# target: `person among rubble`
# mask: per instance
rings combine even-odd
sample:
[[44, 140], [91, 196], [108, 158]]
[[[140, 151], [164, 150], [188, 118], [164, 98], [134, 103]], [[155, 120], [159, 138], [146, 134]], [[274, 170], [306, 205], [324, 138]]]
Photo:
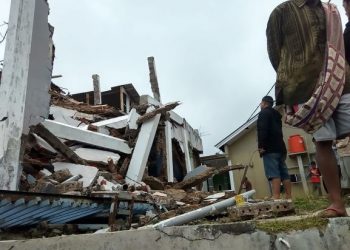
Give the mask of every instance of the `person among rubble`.
[[313, 189], [313, 193], [317, 192], [318, 196], [322, 196], [321, 183], [321, 174], [317, 166], [315, 161], [312, 161], [310, 164], [309, 173], [310, 181], [312, 185]]
[[[316, 147], [316, 160], [329, 193], [330, 206], [319, 214], [323, 217], [330, 217], [347, 216], [344, 204], [341, 198], [341, 192], [336, 159], [332, 147], [332, 141], [350, 133], [350, 77], [343, 77], [350, 72], [345, 70], [346, 65], [342, 59], [344, 54], [343, 39], [340, 16], [336, 6], [331, 3], [323, 3], [319, 0], [289, 0], [277, 6], [271, 13], [266, 29], [268, 53], [271, 63], [277, 74], [277, 78], [275, 90], [276, 100], [276, 105], [286, 105], [286, 121], [293, 126], [301, 128], [313, 135]], [[327, 79], [332, 78], [327, 82], [325, 70], [332, 65], [338, 65], [337, 70], [331, 69], [327, 72]], [[334, 52], [338, 54], [333, 63], [328, 63]], [[331, 48], [327, 45], [331, 43], [335, 46]]]
[[263, 160], [265, 175], [270, 182], [272, 187], [272, 198], [276, 200], [280, 199], [280, 186], [282, 182], [284, 187], [285, 187], [286, 199], [291, 200], [291, 185], [290, 178], [285, 161], [287, 152], [283, 137], [281, 115], [278, 111], [273, 108], [274, 99], [270, 96], [263, 97], [260, 105], [261, 111], [258, 116], [257, 125], [258, 147], [259, 153]]

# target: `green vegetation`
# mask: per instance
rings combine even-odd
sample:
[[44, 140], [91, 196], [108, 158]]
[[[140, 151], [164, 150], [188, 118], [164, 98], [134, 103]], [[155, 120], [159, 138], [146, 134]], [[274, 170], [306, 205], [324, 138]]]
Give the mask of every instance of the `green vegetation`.
[[260, 230], [270, 233], [276, 233], [292, 231], [297, 230], [303, 230], [311, 228], [317, 228], [321, 229], [325, 228], [328, 223], [328, 219], [321, 218], [316, 216], [312, 217], [306, 217], [302, 219], [294, 220], [278, 220], [266, 222], [257, 222], [256, 227]]
[[311, 196], [307, 198], [297, 198], [294, 200], [293, 201], [297, 215], [301, 215], [313, 213], [320, 210], [327, 208], [329, 205], [329, 203], [327, 199], [325, 198], [315, 197], [311, 197]]
[[[314, 197], [310, 197], [306, 198], [297, 198], [293, 200], [296, 214], [303, 217], [290, 220], [277, 219], [273, 221], [257, 221], [256, 225], [259, 230], [265, 231], [269, 233], [273, 233], [286, 232], [296, 230], [303, 230], [311, 228], [317, 228], [322, 229], [328, 224], [328, 219], [317, 217], [319, 216], [312, 216], [312, 214], [316, 212], [324, 209], [328, 207], [329, 203], [326, 198]], [[350, 205], [350, 199], [346, 198], [344, 201], [347, 207]]]

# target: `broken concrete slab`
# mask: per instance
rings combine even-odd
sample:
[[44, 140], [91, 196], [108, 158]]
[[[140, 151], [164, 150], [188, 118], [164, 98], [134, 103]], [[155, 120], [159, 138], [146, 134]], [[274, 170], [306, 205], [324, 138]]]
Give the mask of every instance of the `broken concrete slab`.
[[108, 127], [118, 129], [125, 128], [128, 124], [128, 122], [129, 116], [127, 115], [123, 116], [122, 116], [110, 119], [104, 120], [94, 123], [90, 124], [92, 125], [98, 127], [96, 128], [104, 127]]
[[135, 108], [131, 109], [131, 110], [129, 114], [127, 124], [128, 122], [128, 128], [133, 130], [137, 130], [138, 128], [138, 126], [137, 121], [140, 116], [137, 112]]
[[117, 164], [120, 158], [120, 155], [112, 152], [103, 150], [88, 148], [79, 148], [73, 151], [77, 154], [77, 155], [83, 159], [88, 161], [101, 162], [108, 164], [108, 160], [112, 160], [113, 164]]
[[57, 162], [53, 163], [55, 170], [56, 171], [66, 169], [68, 169], [73, 176], [75, 175], [79, 175], [79, 173], [82, 177], [83, 178], [79, 180], [83, 182], [83, 187], [85, 188], [91, 186], [91, 185], [96, 178], [98, 171], [98, 169], [94, 167], [90, 166], [81, 165], [69, 163], [60, 162]]
[[115, 184], [105, 179], [104, 177], [100, 176], [97, 178], [97, 182], [100, 186], [100, 191], [119, 191], [127, 189], [127, 185], [125, 185]]
[[[161, 115], [157, 113], [157, 115], [143, 123], [140, 130], [137, 141], [130, 163], [126, 177], [126, 183], [134, 185], [139, 185], [142, 179], [149, 155], [154, 139]], [[150, 112], [155, 109], [151, 107], [147, 111]]]
[[[82, 117], [83, 118], [90, 121], [93, 121], [94, 119], [93, 115], [81, 113], [75, 110], [63, 108], [58, 106], [54, 105], [50, 106], [50, 112], [53, 116], [55, 121], [76, 127], [86, 127], [86, 124], [80, 121]], [[76, 117], [80, 119], [80, 120], [74, 118]]]
[[65, 139], [72, 140], [99, 147], [107, 149], [114, 151], [118, 151], [126, 154], [130, 154], [132, 150], [128, 145], [128, 143], [124, 140], [110, 136], [105, 135], [100, 133], [93, 132], [88, 130], [85, 130], [64, 124], [49, 120], [45, 120], [42, 124], [49, 130], [58, 137]]
[[41, 123], [39, 124], [30, 128], [32, 132], [37, 134], [44, 139], [54, 148], [59, 152], [65, 157], [75, 163], [80, 164], [86, 164], [86, 162], [77, 155], [67, 146], [58, 138], [42, 124]]

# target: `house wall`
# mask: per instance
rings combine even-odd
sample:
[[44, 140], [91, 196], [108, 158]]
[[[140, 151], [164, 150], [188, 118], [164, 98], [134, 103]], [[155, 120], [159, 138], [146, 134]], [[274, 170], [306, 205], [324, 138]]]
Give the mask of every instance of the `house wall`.
[[[248, 168], [247, 176], [256, 191], [255, 198], [262, 198], [270, 196], [270, 190], [268, 182], [265, 176], [262, 159], [259, 157], [259, 153], [257, 151], [257, 137], [256, 126], [232, 144], [226, 147], [228, 152], [224, 152], [227, 154], [228, 160], [231, 160], [232, 164], [252, 164], [252, 167]], [[307, 175], [309, 162], [314, 159], [315, 148], [312, 142], [312, 137], [301, 130], [284, 125], [283, 128], [285, 144], [288, 148], [288, 140], [289, 136], [297, 134], [301, 135], [304, 139], [304, 140], [308, 154], [302, 156], [303, 163], [305, 166], [305, 172]], [[299, 174], [299, 171], [296, 158], [295, 156], [287, 156], [286, 163], [289, 169], [289, 174]], [[292, 183], [292, 193], [293, 197], [300, 197], [305, 196], [302, 185], [302, 183]], [[238, 191], [244, 170], [235, 170], [234, 174], [235, 189]], [[311, 186], [309, 183], [309, 190], [312, 191]]]

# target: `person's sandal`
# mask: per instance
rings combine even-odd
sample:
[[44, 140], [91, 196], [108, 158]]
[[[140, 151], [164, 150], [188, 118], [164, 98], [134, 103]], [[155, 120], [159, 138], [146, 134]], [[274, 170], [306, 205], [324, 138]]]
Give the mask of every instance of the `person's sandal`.
[[318, 216], [322, 218], [331, 218], [342, 217], [346, 217], [348, 216], [345, 210], [345, 213], [339, 211], [339, 210], [332, 207], [329, 207], [319, 212], [317, 215]]

